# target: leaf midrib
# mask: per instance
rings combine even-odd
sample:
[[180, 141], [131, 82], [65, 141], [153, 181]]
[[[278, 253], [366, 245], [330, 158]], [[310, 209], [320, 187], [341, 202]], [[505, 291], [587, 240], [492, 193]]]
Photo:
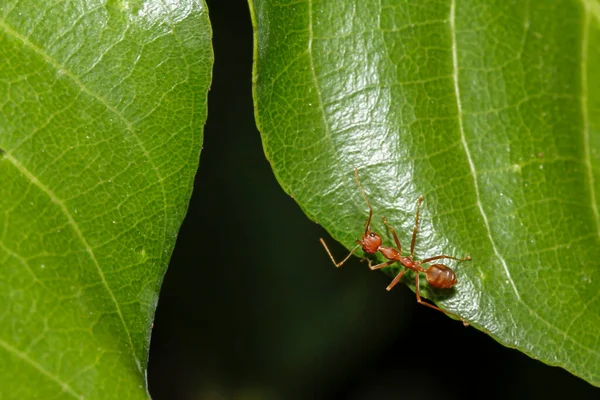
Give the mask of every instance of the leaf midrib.
[[455, 19], [456, 13], [456, 0], [451, 0], [449, 23], [451, 35], [452, 48], [453, 82], [457, 108], [457, 118], [461, 140], [469, 166], [473, 182], [477, 206], [483, 219], [484, 224], [490, 243], [495, 254], [503, 267], [506, 276], [518, 300], [521, 301], [521, 297], [515, 284], [512, 278], [506, 262], [504, 258], [500, 253], [493, 238], [487, 215], [484, 210], [482, 205], [476, 170], [466, 139], [463, 123], [463, 115], [458, 78], [458, 62], [457, 47]]
[[588, 109], [588, 81], [587, 74], [588, 62], [589, 32], [591, 24], [591, 19], [592, 15], [587, 1], [584, 5], [585, 15], [582, 30], [581, 57], [581, 67], [580, 71], [581, 79], [581, 99], [582, 127], [584, 150], [584, 163], [587, 174], [587, 178], [590, 184], [590, 197], [591, 207], [594, 215], [594, 219], [598, 236], [600, 239], [600, 217], [597, 204], [597, 200], [595, 188], [595, 182], [591, 160], [590, 131], [590, 125]]
[[[542, 317], [526, 303], [521, 298], [511, 277], [504, 259], [497, 249], [494, 241], [487, 217], [481, 203], [475, 166], [470, 155], [463, 127], [462, 109], [458, 79], [458, 68], [457, 45], [455, 20], [456, 0], [451, 0], [450, 15], [449, 19], [452, 42], [453, 72], [453, 76], [456, 100], [457, 104], [459, 130], [461, 134], [461, 138], [469, 164], [473, 178], [477, 201], [477, 204], [483, 219], [489, 239], [495, 254], [503, 266], [506, 274], [517, 297], [517, 301], [525, 307], [534, 317], [542, 322], [562, 335], [565, 339], [570, 341], [579, 347], [598, 357], [600, 356], [599, 351], [585, 345], [569, 336], [567, 332], [560, 329]], [[596, 210], [596, 221], [598, 224], [598, 215]], [[586, 22], [589, 18], [586, 12]], [[591, 164], [589, 170], [591, 173]]]

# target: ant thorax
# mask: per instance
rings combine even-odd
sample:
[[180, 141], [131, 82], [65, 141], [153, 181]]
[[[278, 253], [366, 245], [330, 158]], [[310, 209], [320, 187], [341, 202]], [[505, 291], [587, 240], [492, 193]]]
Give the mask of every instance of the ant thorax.
[[379, 249], [382, 254], [386, 259], [391, 260], [395, 260], [400, 261], [400, 258], [403, 258], [398, 250], [394, 248], [381, 246]]

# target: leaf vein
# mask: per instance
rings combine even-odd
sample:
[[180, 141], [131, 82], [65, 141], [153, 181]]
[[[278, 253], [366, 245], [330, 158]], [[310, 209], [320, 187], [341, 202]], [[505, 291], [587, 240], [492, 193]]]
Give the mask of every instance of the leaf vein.
[[[313, 9], [312, 11], [313, 0], [308, 0], [308, 39], [307, 50], [309, 62], [309, 67], [317, 96], [325, 133], [333, 151], [340, 161], [340, 158], [337, 150], [334, 145], [329, 125], [328, 124], [321, 92], [316, 73], [312, 47], [314, 39], [313, 26]], [[333, 165], [339, 169], [338, 163], [333, 163]], [[344, 175], [338, 170], [339, 177]]]
[[600, 23], [600, 5], [597, 1], [591, 0], [582, 0], [582, 1], [585, 11], [588, 16], [593, 15]]
[[[108, 100], [98, 93], [94, 92], [85, 85], [82, 81], [63, 65], [58, 62], [45, 51], [33, 43], [25, 36], [21, 34], [8, 25], [4, 19], [0, 18], [0, 27], [8, 34], [19, 40], [27, 47], [43, 58], [48, 64], [53, 66], [57, 71], [63, 74], [67, 77], [86, 94], [102, 103], [106, 108], [120, 119], [125, 125], [127, 130], [135, 139], [138, 145], [154, 172], [160, 185], [163, 202], [164, 215], [163, 222], [163, 249], [167, 239], [167, 223], [168, 217], [167, 212], [168, 204], [166, 194], [166, 190], [163, 177], [157, 166], [134, 128], [132, 123], [114, 106], [110, 104]], [[139, 359], [135, 353], [135, 348], [132, 341], [131, 336], [117, 302], [104, 277], [101, 269], [89, 245], [81, 233], [75, 222], [62, 202], [46, 187], [42, 185], [40, 188], [44, 187], [52, 194], [51, 198], [55, 199], [60, 202], [59, 204], [77, 231], [82, 240], [85, 244], [93, 259], [106, 287], [118, 310], [118, 313], [128, 337], [131, 350], [139, 370], [141, 371], [141, 365]], [[31, 177], [36, 178], [22, 167]], [[17, 161], [13, 157], [12, 161]], [[14, 165], [20, 165], [18, 162]], [[161, 263], [163, 257], [161, 254]]]
[[600, 238], [600, 217], [597, 204], [597, 200], [595, 190], [595, 182], [591, 160], [590, 131], [590, 125], [588, 111], [588, 87], [587, 74], [588, 60], [589, 34], [591, 19], [591, 13], [587, 12], [585, 15], [582, 31], [581, 58], [581, 68], [580, 72], [581, 78], [581, 104], [582, 120], [583, 124], [582, 128], [584, 149], [584, 162], [590, 187], [590, 201], [596, 227], [596, 232]]
[[493, 239], [489, 223], [481, 202], [477, 178], [477, 174], [466, 139], [463, 123], [463, 114], [458, 79], [458, 62], [457, 51], [456, 28], [455, 20], [456, 14], [456, 0], [451, 0], [449, 21], [451, 34], [452, 48], [453, 74], [454, 88], [457, 105], [458, 121], [461, 139], [463, 145], [473, 178], [478, 207], [484, 221], [488, 236], [495, 254], [502, 264], [506, 274], [516, 294], [518, 302], [522, 304], [533, 316], [560, 334], [563, 338], [572, 342], [577, 346], [586, 350], [591, 353], [596, 355], [600, 354], [597, 349], [586, 346], [570, 337], [567, 333], [545, 319], [521, 299], [514, 282], [511, 277], [506, 262], [498, 250]]
[[25, 353], [22, 352], [17, 349], [1, 339], [0, 340], [0, 346], [7, 351], [28, 364], [45, 376], [60, 386], [64, 392], [78, 399], [84, 398], [84, 396], [78, 393], [65, 382], [55, 375], [49, 371], [43, 366], [34, 360]]
[[480, 191], [478, 184], [478, 180], [477, 173], [466, 138], [463, 123], [463, 113], [459, 86], [458, 77], [458, 62], [457, 51], [456, 28], [455, 22], [456, 0], [451, 0], [450, 15], [450, 26], [452, 45], [453, 79], [454, 89], [457, 104], [458, 122], [461, 140], [473, 179], [477, 206], [483, 219], [489, 241], [496, 256], [500, 262], [518, 300], [522, 300], [516, 286], [511, 276], [506, 262], [499, 251], [492, 236], [491, 230], [487, 215], [484, 210], [481, 200]]
[[138, 367], [141, 372], [141, 366], [140, 361], [135, 353], [132, 338], [127, 326], [119, 304], [114, 294], [109, 285], [92, 248], [87, 241], [77, 223], [67, 208], [62, 200], [58, 198], [50, 188], [45, 185], [23, 165], [9, 153], [7, 152], [4, 157], [10, 162], [26, 177], [36, 186], [49, 197], [51, 201], [59, 207], [66, 217], [69, 223], [90, 257], [95, 267], [103, 285], [106, 289], [112, 302], [114, 303], [115, 308], [127, 337], [131, 352]]

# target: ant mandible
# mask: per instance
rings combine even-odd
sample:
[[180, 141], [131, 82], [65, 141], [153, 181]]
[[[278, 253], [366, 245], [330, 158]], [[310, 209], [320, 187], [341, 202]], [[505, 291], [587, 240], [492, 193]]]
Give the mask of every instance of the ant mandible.
[[440, 259], [451, 259], [459, 262], [471, 260], [470, 255], [460, 259], [446, 255], [440, 255], [420, 260], [414, 260], [414, 250], [419, 223], [419, 214], [423, 196], [420, 196], [417, 202], [417, 209], [409, 256], [401, 256], [401, 245], [395, 230], [390, 226], [385, 217], [381, 218], [393, 237], [397, 248], [382, 246], [382, 239], [380, 235], [370, 230], [370, 225], [373, 212], [365, 192], [358, 179], [358, 169], [355, 167], [355, 179], [358, 187], [369, 208], [369, 216], [365, 223], [365, 230], [360, 240], [355, 240], [357, 244], [341, 262], [337, 263], [322, 237], [320, 240], [331, 260], [336, 267], [341, 267], [358, 248], [362, 248], [363, 252], [370, 255], [380, 252], [388, 261], [373, 266], [371, 260], [367, 258], [369, 269], [374, 270], [390, 266], [398, 261], [405, 269], [396, 275], [386, 289], [390, 291], [400, 280], [409, 269], [415, 271], [415, 278], [416, 298], [418, 303], [428, 307], [459, 318], [466, 327], [469, 323], [461, 317], [422, 300], [420, 295], [419, 274], [424, 272], [428, 284], [435, 288], [445, 289], [452, 288], [457, 282], [456, 275], [451, 268], [443, 264], [433, 264], [426, 268], [421, 265]]

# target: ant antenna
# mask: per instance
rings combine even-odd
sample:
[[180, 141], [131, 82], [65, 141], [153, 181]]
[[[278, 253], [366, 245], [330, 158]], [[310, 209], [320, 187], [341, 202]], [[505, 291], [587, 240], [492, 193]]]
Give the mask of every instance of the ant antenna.
[[356, 166], [354, 170], [355, 174], [355, 179], [358, 187], [369, 209], [369, 216], [366, 222], [365, 223], [365, 233], [366, 235], [370, 228], [370, 224], [372, 217], [373, 211], [366, 194], [359, 181], [358, 173], [358, 169]]

